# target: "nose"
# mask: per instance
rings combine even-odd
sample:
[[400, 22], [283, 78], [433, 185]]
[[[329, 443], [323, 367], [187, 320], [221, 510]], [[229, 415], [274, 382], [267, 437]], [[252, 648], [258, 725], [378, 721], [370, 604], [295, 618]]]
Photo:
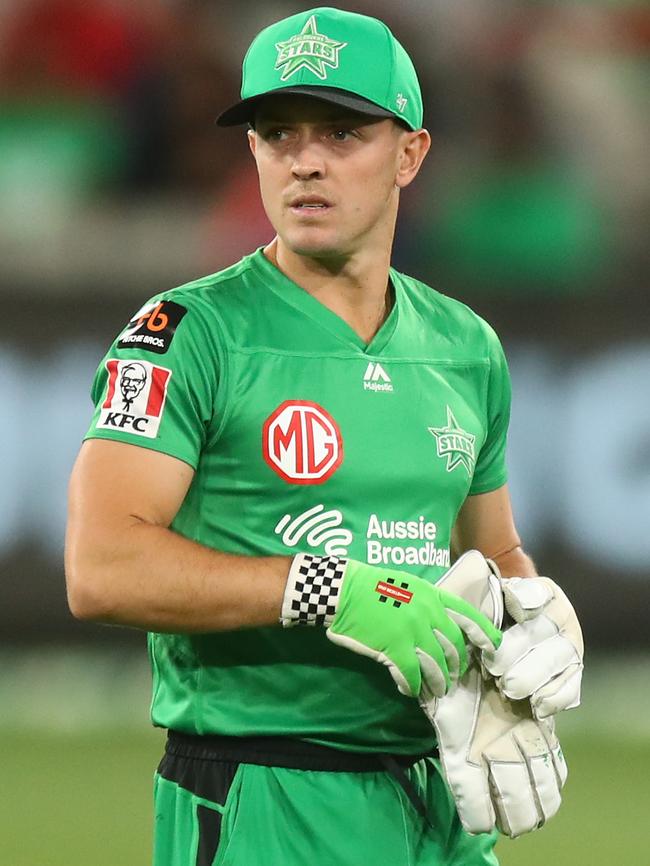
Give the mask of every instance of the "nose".
[[297, 142], [293, 152], [292, 173], [297, 180], [304, 181], [324, 178], [325, 173], [325, 166], [323, 157], [319, 150], [318, 143], [308, 136], [301, 136]]

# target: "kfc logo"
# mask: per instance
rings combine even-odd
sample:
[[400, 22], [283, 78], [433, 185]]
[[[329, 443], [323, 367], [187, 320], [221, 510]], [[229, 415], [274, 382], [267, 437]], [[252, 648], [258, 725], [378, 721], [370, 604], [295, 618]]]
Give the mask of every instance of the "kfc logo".
[[123, 367], [120, 374], [119, 385], [124, 402], [123, 406], [126, 411], [129, 411], [133, 402], [143, 389], [146, 383], [147, 377], [147, 373], [142, 364], [135, 362]]
[[157, 436], [166, 396], [168, 384], [172, 374], [170, 370], [157, 366], [145, 361], [134, 362], [112, 359], [106, 362], [106, 368], [108, 372], [108, 383], [106, 395], [96, 427], [99, 428], [120, 430], [153, 439]]
[[339, 467], [343, 459], [343, 445], [340, 430], [331, 416], [318, 404], [306, 401], [285, 401], [266, 420], [263, 427], [263, 456], [269, 467], [289, 484], [320, 484], [326, 481]]

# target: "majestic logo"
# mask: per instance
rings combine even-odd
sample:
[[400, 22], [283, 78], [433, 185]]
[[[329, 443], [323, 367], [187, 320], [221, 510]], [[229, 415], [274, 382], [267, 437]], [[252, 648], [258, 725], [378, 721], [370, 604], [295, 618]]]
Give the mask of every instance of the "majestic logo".
[[96, 428], [116, 429], [150, 438], [157, 436], [166, 396], [168, 385], [172, 372], [165, 368], [159, 367], [145, 361], [131, 362], [122, 360], [112, 359], [106, 362], [108, 381], [106, 396], [101, 408]]
[[160, 354], [166, 353], [169, 348], [177, 327], [188, 310], [183, 306], [171, 301], [162, 301], [157, 303], [151, 303], [142, 308], [131, 321], [121, 336], [117, 346], [121, 349], [143, 349]]
[[413, 596], [412, 592], [408, 590], [409, 582], [401, 582], [398, 588], [393, 578], [389, 578], [385, 581], [379, 581], [374, 590], [380, 595], [379, 602], [386, 603], [390, 597], [393, 601], [393, 606], [399, 608], [403, 602], [409, 604]]
[[429, 431], [436, 439], [438, 457], [447, 457], [446, 471], [450, 472], [459, 466], [463, 466], [471, 478], [475, 464], [475, 436], [462, 429], [453, 414], [451, 408], [447, 405], [447, 426], [440, 428], [428, 427]]
[[364, 390], [379, 391], [393, 391], [393, 386], [390, 378], [381, 365], [382, 364], [370, 362], [365, 371], [363, 379]]
[[278, 523], [274, 530], [277, 535], [281, 534], [282, 542], [289, 547], [294, 547], [305, 542], [312, 548], [317, 548], [324, 543], [324, 550], [327, 555], [334, 556], [346, 556], [353, 537], [351, 531], [341, 527], [343, 516], [341, 511], [333, 509], [328, 511], [324, 511], [324, 505], [318, 504], [292, 519], [290, 514], [285, 514]]
[[340, 431], [334, 419], [320, 406], [314, 402], [290, 400], [283, 403], [265, 420], [263, 427], [263, 455], [266, 462], [280, 477], [290, 484], [322, 484], [338, 469], [343, 459], [343, 444]]
[[305, 68], [309, 70], [322, 80], [327, 79], [327, 67], [338, 68], [339, 61], [338, 56], [339, 51], [345, 47], [348, 43], [337, 41], [317, 32], [316, 16], [312, 14], [300, 33], [293, 36], [287, 41], [276, 43], [278, 54], [275, 69], [284, 68], [280, 81], [285, 81], [301, 69]]

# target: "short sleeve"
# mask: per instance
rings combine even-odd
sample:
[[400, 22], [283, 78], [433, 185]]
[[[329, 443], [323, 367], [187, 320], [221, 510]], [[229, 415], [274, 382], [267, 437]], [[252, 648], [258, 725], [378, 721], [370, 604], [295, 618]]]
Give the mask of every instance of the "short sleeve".
[[160, 295], [145, 304], [135, 315], [113, 344], [97, 370], [91, 392], [95, 409], [86, 439], [96, 438], [120, 441], [169, 454], [197, 468], [200, 455], [213, 423], [220, 368], [218, 343], [215, 334], [209, 333], [201, 308], [180, 298], [173, 300]]
[[486, 395], [486, 415], [487, 435], [478, 455], [473, 479], [469, 495], [484, 493], [500, 488], [507, 481], [506, 452], [507, 436], [510, 417], [511, 399], [511, 383], [506, 359], [500, 342], [495, 332], [486, 324], [488, 347], [489, 368]]

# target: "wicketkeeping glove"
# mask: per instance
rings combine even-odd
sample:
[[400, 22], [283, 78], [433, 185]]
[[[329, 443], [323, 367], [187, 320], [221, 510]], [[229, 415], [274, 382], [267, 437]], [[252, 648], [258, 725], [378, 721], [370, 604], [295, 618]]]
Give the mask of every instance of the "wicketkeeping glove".
[[[567, 767], [551, 721], [541, 721], [533, 718], [529, 701], [510, 701], [499, 692], [493, 681], [484, 680], [475, 662], [445, 698], [420, 702], [436, 731], [443, 770], [454, 799], [461, 822], [467, 831], [474, 834], [493, 830], [495, 826], [504, 834], [515, 837], [539, 827], [557, 811], [561, 802], [561, 790], [567, 778]], [[483, 610], [498, 625], [503, 612], [500, 584], [484, 557], [475, 550], [460, 558], [439, 583], [449, 591], [462, 596]]]
[[380, 568], [344, 558], [300, 554], [293, 558], [283, 600], [281, 622], [284, 627], [299, 625], [325, 626], [327, 636], [332, 642], [386, 665], [400, 692], [408, 696], [441, 697], [467, 669], [468, 659], [465, 638], [483, 650], [496, 650], [501, 640], [500, 633], [487, 617], [466, 601], [419, 578], [404, 572]]
[[533, 719], [529, 701], [512, 702], [502, 696], [492, 682], [483, 679], [477, 667], [472, 667], [447, 696], [429, 703], [424, 708], [436, 731], [443, 771], [455, 801], [460, 820], [466, 830], [473, 834], [492, 831], [495, 825], [500, 832], [513, 838], [540, 827], [557, 812], [561, 803], [561, 790], [567, 778], [567, 766], [551, 720]]
[[496, 678], [497, 686], [504, 696], [516, 700], [529, 698], [534, 716], [539, 719], [550, 717], [563, 710], [579, 706], [583, 662], [584, 646], [580, 626], [573, 607], [560, 587], [547, 577], [517, 578], [499, 578], [507, 612], [515, 623], [504, 630], [504, 639], [498, 650], [484, 652], [482, 660], [486, 670]]

